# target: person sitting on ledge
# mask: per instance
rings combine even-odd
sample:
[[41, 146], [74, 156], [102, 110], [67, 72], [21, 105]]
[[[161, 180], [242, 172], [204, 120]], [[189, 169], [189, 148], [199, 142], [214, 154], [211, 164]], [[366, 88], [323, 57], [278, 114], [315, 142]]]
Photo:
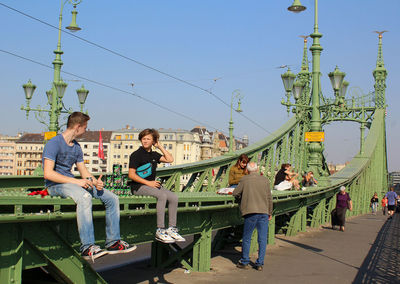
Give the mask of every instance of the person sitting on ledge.
[[299, 185], [299, 181], [295, 178], [299, 175], [291, 170], [291, 164], [287, 163], [281, 164], [281, 168], [277, 173], [275, 177], [274, 188], [275, 190], [282, 191], [289, 190], [294, 186], [296, 190], [300, 189]]
[[[44, 148], [42, 161], [44, 173], [45, 183], [50, 196], [59, 196], [63, 198], [71, 198], [76, 204], [76, 211], [78, 230], [81, 242], [81, 254], [83, 258], [93, 260], [106, 254], [128, 253], [136, 249], [136, 246], [132, 246], [120, 239], [120, 210], [118, 197], [110, 191], [103, 189], [103, 183], [100, 176], [97, 180], [88, 172], [83, 159], [83, 153], [79, 143], [74, 139], [85, 133], [90, 117], [84, 113], [78, 112], [74, 112], [68, 117], [66, 130], [48, 141]], [[105, 244], [106, 250], [101, 249], [99, 246], [95, 245], [94, 232], [92, 213], [92, 197], [99, 199], [104, 203], [106, 211], [106, 239]], [[71, 167], [75, 164], [82, 178], [75, 178], [71, 171]]]
[[[151, 196], [157, 198], [156, 212], [157, 210], [157, 229], [155, 235], [155, 239], [161, 242], [165, 243], [184, 242], [185, 240], [178, 232], [178, 228], [176, 227], [177, 219], [178, 196], [173, 192], [162, 186], [160, 181], [156, 180], [156, 171], [158, 163], [172, 163], [174, 159], [172, 155], [167, 151], [159, 141], [159, 134], [157, 130], [153, 129], [145, 129], [139, 133], [139, 139], [142, 145], [139, 149], [132, 153], [130, 157], [128, 177], [132, 179], [131, 190], [133, 195], [146, 196]], [[165, 230], [165, 208], [168, 200], [168, 207], [169, 227]], [[153, 146], [158, 149], [162, 154], [152, 150]]]
[[314, 178], [313, 173], [312, 171], [308, 171], [303, 177], [302, 183], [301, 183], [303, 187], [309, 187], [316, 186], [318, 183], [316, 179]]
[[228, 184], [229, 182], [229, 187], [234, 188], [236, 188], [239, 182], [242, 177], [248, 174], [246, 167], [249, 161], [249, 159], [247, 155], [243, 154], [241, 154], [238, 159], [235, 165], [232, 166], [229, 172], [229, 179]]

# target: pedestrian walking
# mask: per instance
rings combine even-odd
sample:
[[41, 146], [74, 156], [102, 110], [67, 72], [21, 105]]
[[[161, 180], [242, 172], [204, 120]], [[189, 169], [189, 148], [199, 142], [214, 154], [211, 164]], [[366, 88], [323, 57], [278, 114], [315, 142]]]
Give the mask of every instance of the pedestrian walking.
[[340, 227], [340, 231], [344, 232], [345, 230], [345, 218], [347, 209], [351, 210], [352, 212], [352, 201], [344, 186], [340, 186], [340, 191], [336, 196], [336, 207], [333, 211], [332, 214], [332, 229], [335, 229], [336, 224]]
[[384, 215], [386, 215], [387, 214], [388, 200], [386, 196], [385, 195], [382, 199], [381, 203], [383, 214]]
[[392, 219], [394, 213], [396, 208], [397, 204], [398, 195], [394, 192], [394, 187], [390, 187], [390, 191], [387, 192], [385, 196], [388, 200], [388, 212], [389, 218], [387, 219]]
[[372, 198], [371, 197], [370, 205], [372, 212], [372, 214], [376, 215], [377, 210], [379, 201], [377, 193], [375, 192]]

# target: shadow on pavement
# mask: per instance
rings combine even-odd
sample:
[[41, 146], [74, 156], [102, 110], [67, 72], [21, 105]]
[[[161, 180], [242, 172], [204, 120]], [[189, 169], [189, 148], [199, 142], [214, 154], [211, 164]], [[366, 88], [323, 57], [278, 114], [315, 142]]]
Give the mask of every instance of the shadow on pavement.
[[378, 234], [368, 254], [364, 260], [353, 282], [357, 284], [360, 283], [400, 283], [400, 272], [399, 268], [400, 254], [399, 246], [400, 238], [400, 216], [396, 213], [392, 220], [387, 220]]

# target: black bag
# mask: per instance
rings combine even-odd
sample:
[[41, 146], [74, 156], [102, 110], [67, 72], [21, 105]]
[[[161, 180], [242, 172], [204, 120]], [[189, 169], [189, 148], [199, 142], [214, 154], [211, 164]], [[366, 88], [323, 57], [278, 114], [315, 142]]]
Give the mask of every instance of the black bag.
[[331, 213], [331, 222], [332, 226], [340, 225], [339, 224], [337, 215], [337, 211], [336, 208], [332, 210]]

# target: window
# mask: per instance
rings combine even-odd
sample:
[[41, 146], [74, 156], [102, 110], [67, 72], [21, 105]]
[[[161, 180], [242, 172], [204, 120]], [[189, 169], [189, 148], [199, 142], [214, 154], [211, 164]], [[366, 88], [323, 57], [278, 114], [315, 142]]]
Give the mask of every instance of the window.
[[163, 144], [163, 146], [166, 150], [167, 148], [167, 144]]
[[94, 160], [93, 159], [92, 164], [98, 164], [100, 162], [98, 160]]
[[129, 135], [127, 134], [125, 134], [125, 140], [128, 140], [129, 139]]
[[133, 145], [131, 145], [130, 144], [129, 149], [133, 149]]
[[98, 172], [98, 169], [97, 168], [93, 168], [92, 171], [94, 172]]
[[84, 164], [89, 164], [91, 162], [88, 160], [84, 160]]
[[97, 157], [98, 155], [98, 153], [96, 152], [92, 152], [92, 156]]
[[121, 135], [116, 135], [115, 138], [115, 140], [121, 140]]
[[128, 158], [128, 154], [125, 154], [124, 157], [126, 160]]
[[93, 145], [93, 149], [98, 149], [99, 148], [98, 145]]
[[130, 140], [133, 140], [134, 139], [134, 135], [130, 135]]
[[183, 140], [183, 135], [179, 135], [179, 140]]
[[103, 148], [106, 149], [107, 149], [107, 145], [104, 145]]
[[172, 140], [173, 140], [173, 135], [169, 135], [169, 139]]
[[167, 140], [168, 139], [168, 135], [164, 135], [164, 140]]
[[169, 144], [169, 150], [172, 150], [173, 146], [172, 148], [172, 144]]
[[128, 149], [129, 145], [126, 144], [125, 147], [125, 149]]
[[120, 159], [122, 157], [119, 155], [117, 155], [117, 158]]

